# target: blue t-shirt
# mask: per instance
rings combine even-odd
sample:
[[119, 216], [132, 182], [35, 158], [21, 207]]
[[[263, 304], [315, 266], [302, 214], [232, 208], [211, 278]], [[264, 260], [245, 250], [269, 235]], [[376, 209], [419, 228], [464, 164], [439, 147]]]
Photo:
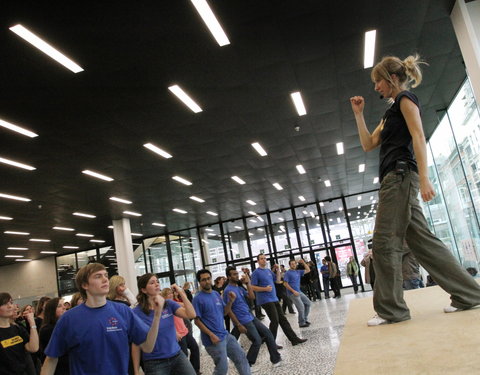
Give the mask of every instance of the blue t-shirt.
[[[197, 317], [201, 319], [204, 325], [222, 341], [227, 336], [228, 332], [225, 328], [224, 323], [224, 309], [225, 305], [219, 293], [212, 290], [211, 293], [201, 291], [197, 293], [193, 300], [193, 305], [197, 315]], [[213, 345], [208, 335], [207, 335], [201, 331], [201, 338], [204, 346], [209, 346]]]
[[245, 324], [251, 322], [254, 318], [250, 311], [248, 304], [246, 301], [247, 291], [242, 287], [229, 284], [225, 289], [223, 297], [225, 304], [229, 301], [228, 293], [231, 291], [235, 293], [236, 298], [232, 305], [232, 310], [241, 324]]
[[[322, 273], [322, 277], [325, 278], [329, 278], [328, 265], [322, 265], [320, 270], [321, 270]], [[325, 273], [322, 272], [327, 272]]]
[[[291, 288], [298, 292], [300, 292], [300, 281], [305, 272], [304, 270], [289, 270], [285, 273], [284, 277], [284, 281], [288, 283]], [[291, 295], [293, 294], [287, 287], [287, 295]]]
[[279, 302], [276, 293], [275, 284], [276, 276], [270, 269], [266, 268], [261, 268], [259, 267], [252, 273], [251, 280], [252, 285], [263, 287], [270, 285], [273, 289], [269, 292], [255, 292], [257, 304], [260, 305], [265, 304], [271, 302]]
[[144, 323], [126, 305], [107, 301], [103, 307], [91, 308], [82, 304], [66, 312], [58, 321], [53, 332], [45, 353], [49, 357], [57, 358], [69, 353], [70, 375], [104, 375], [107, 369], [109, 374], [128, 375], [129, 345], [132, 342], [138, 345], [142, 344], [147, 338], [149, 327]]
[[[142, 356], [143, 360], [161, 359], [165, 359], [173, 357], [181, 350], [176, 337], [176, 330], [174, 324], [174, 314], [180, 306], [178, 303], [172, 300], [167, 300], [165, 303], [164, 309], [161, 316], [158, 335], [153, 351], [150, 353], [146, 353], [142, 352]], [[140, 306], [136, 306], [133, 311], [141, 320], [149, 326], [152, 325], [154, 317], [154, 310], [150, 310], [149, 314], [147, 315], [143, 312]]]

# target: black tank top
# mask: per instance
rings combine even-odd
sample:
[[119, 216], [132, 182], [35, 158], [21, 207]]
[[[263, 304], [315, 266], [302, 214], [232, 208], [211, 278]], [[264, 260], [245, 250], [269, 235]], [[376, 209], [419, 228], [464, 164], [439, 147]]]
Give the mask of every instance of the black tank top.
[[379, 169], [380, 181], [384, 178], [386, 174], [395, 169], [397, 160], [406, 161], [411, 169], [418, 172], [417, 164], [413, 152], [412, 138], [407, 126], [406, 122], [400, 109], [400, 102], [403, 97], [406, 97], [417, 105], [421, 111], [420, 105], [417, 96], [408, 91], [402, 91], [397, 96], [394, 103], [386, 112], [383, 117], [384, 123], [384, 127], [380, 134], [381, 141], [380, 158], [380, 165]]

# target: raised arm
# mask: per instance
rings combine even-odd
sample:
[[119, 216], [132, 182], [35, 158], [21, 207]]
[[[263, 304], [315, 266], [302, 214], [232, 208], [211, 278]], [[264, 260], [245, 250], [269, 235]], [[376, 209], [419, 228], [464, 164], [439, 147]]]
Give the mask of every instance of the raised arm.
[[372, 150], [379, 146], [381, 142], [380, 135], [382, 128], [383, 130], [384, 121], [382, 120], [376, 128], [373, 133], [369, 132], [364, 119], [363, 111], [365, 103], [363, 96], [355, 96], [350, 98], [351, 106], [354, 113], [357, 126], [359, 134], [360, 140], [363, 150], [367, 152]]
[[33, 353], [37, 352], [39, 349], [39, 339], [37, 327], [35, 326], [35, 322], [34, 318], [33, 313], [28, 313], [25, 317], [29, 324], [30, 330], [29, 334], [30, 338], [29, 343], [25, 344], [25, 348], [28, 352]]
[[157, 294], [154, 301], [155, 305], [154, 314], [154, 318], [152, 324], [148, 333], [146, 341], [141, 344], [140, 345], [141, 350], [146, 353], [150, 353], [153, 351], [157, 338], [159, 329], [160, 319], [163, 308], [165, 302], [164, 298]]
[[175, 315], [181, 318], [186, 319], [193, 319], [196, 317], [196, 313], [193, 306], [187, 296], [183, 288], [182, 288], [175, 284], [171, 285], [171, 289], [175, 290], [179, 295], [183, 302], [183, 306], [177, 309], [175, 313]]
[[420, 191], [423, 201], [427, 202], [434, 198], [436, 194], [428, 177], [427, 154], [426, 143], [422, 123], [418, 106], [408, 98], [404, 97], [400, 99], [400, 109], [405, 119], [410, 133], [412, 137], [412, 141], [414, 152], [417, 162], [419, 174]]
[[255, 297], [254, 291], [252, 287], [250, 277], [246, 274], [245, 273], [243, 279], [242, 277], [242, 282], [246, 285], [247, 289], [247, 297], [252, 300], [256, 298]]

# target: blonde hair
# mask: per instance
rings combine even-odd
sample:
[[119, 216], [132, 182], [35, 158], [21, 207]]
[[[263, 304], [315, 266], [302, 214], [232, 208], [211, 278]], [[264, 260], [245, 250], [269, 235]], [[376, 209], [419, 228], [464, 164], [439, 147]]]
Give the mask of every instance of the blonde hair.
[[[72, 308], [82, 303], [83, 303], [83, 299], [80, 293], [81, 292], [76, 292], [72, 297], [70, 302], [71, 304], [71, 308]], [[80, 301], [81, 299], [81, 303]]]
[[170, 293], [173, 294], [174, 294], [172, 289], [170, 288], [166, 288], [162, 289], [161, 293], [160, 293], [163, 298], [167, 299], [167, 297]]
[[[421, 60], [419, 55], [415, 54], [407, 57], [403, 61], [397, 57], [393, 56], [389, 56], [383, 57], [381, 61], [375, 65], [371, 73], [371, 78], [373, 82], [383, 79], [389, 83], [393, 87], [400, 90], [409, 89], [410, 86], [414, 88], [418, 86], [422, 81], [422, 73], [420, 68], [420, 64], [428, 65], [427, 63]], [[398, 86], [395, 82], [392, 77], [394, 73], [398, 78]]]
[[122, 276], [116, 275], [115, 275], [110, 278], [109, 283], [109, 292], [107, 296], [108, 300], [115, 300], [117, 294], [116, 290], [118, 286], [122, 285], [120, 284], [125, 284], [125, 280]]

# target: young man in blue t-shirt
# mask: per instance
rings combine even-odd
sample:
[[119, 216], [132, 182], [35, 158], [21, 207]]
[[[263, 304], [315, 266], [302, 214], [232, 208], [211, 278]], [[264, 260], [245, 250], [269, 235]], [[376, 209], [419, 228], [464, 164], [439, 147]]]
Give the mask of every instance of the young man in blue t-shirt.
[[303, 275], [310, 272], [310, 267], [302, 258], [298, 262], [304, 266], [304, 270], [297, 270], [297, 260], [291, 259], [289, 262], [290, 269], [285, 273], [284, 278], [285, 286], [287, 290], [287, 295], [296, 306], [298, 313], [298, 323], [301, 328], [308, 327], [310, 324], [308, 317], [310, 310], [311, 302], [305, 294], [300, 290], [300, 281]]
[[253, 290], [256, 294], [257, 303], [265, 310], [270, 320], [269, 328], [275, 338], [276, 338], [278, 327], [279, 324], [292, 345], [297, 345], [307, 341], [307, 339], [302, 339], [298, 337], [291, 327], [283, 312], [282, 308], [279, 303], [276, 293], [274, 285], [275, 282], [281, 282], [280, 268], [276, 266], [276, 276], [267, 266], [267, 259], [264, 254], [260, 254], [257, 258], [259, 267], [253, 272], [251, 282]]
[[109, 291], [109, 281], [108, 274], [104, 266], [98, 263], [91, 263], [81, 268], [76, 277], [76, 285], [86, 302], [64, 313], [56, 325], [49, 343], [45, 350], [46, 358], [42, 368], [41, 375], [53, 375], [59, 358], [65, 354], [69, 355], [70, 375], [86, 375], [115, 374], [124, 375], [128, 373], [129, 353], [129, 346], [131, 342], [141, 347], [144, 352], [152, 352], [157, 338], [161, 308], [158, 297], [155, 301], [155, 310], [153, 322], [150, 328], [135, 315], [130, 308], [125, 305], [107, 301], [106, 297]]
[[[233, 322], [235, 326], [231, 334], [238, 339], [241, 333], [245, 333], [252, 343], [247, 355], [248, 362], [252, 368], [252, 373], [256, 372], [254, 367], [263, 339], [265, 340], [270, 354], [270, 360], [275, 368], [281, 365], [281, 357], [276, 343], [272, 333], [259, 319], [254, 317], [250, 311], [246, 298], [253, 299], [255, 298], [253, 290], [251, 286], [249, 276], [245, 273], [240, 283], [239, 274], [235, 267], [230, 266], [226, 268], [226, 275], [228, 280], [228, 284], [224, 291], [224, 302], [227, 302], [227, 294], [234, 293], [236, 296], [231, 308], [234, 315]], [[245, 285], [247, 290], [241, 286], [241, 282]]]
[[[229, 293], [229, 300], [227, 304], [224, 303], [219, 293], [212, 289], [211, 271], [204, 269], [197, 271], [196, 276], [200, 286], [200, 292], [193, 298], [193, 303], [197, 316], [195, 319], [195, 323], [201, 331], [201, 338], [206, 350], [213, 360], [215, 364], [214, 375], [226, 375], [228, 372], [228, 357], [232, 360], [240, 375], [250, 375], [251, 373], [249, 364], [243, 350], [235, 338], [225, 329], [224, 322], [224, 316], [230, 312], [232, 304], [237, 296], [233, 293]], [[235, 317], [232, 313], [231, 317]]]

